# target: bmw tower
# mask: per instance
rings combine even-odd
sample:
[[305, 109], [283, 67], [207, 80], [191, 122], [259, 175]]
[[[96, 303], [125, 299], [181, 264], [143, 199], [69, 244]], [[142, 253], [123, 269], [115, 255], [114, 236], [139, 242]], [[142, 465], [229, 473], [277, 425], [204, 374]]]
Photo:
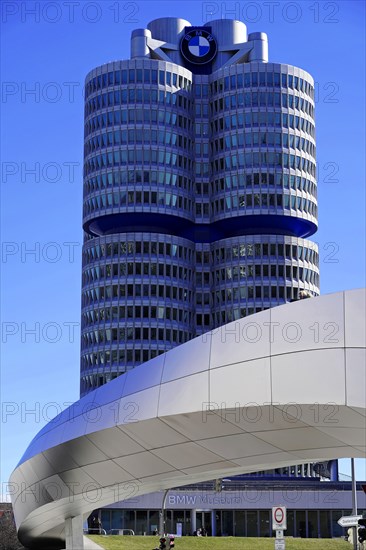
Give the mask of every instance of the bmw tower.
[[220, 19], [199, 27], [179, 18], [161, 18], [131, 33], [131, 59], [108, 63], [92, 70], [86, 78], [84, 169], [81, 371], [81, 396], [138, 365], [205, 332], [253, 313], [297, 299], [302, 290], [313, 296], [319, 294], [318, 249], [309, 238], [317, 230], [317, 206], [313, 79], [306, 71], [290, 65], [268, 62], [268, 43], [266, 34], [259, 32], [248, 34], [244, 22]]

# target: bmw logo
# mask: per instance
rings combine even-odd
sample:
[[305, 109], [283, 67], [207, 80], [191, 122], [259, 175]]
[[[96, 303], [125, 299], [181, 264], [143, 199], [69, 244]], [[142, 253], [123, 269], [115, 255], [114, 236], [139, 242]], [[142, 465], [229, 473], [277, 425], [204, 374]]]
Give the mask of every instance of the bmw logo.
[[204, 64], [210, 62], [215, 56], [217, 52], [217, 44], [216, 40], [211, 33], [201, 28], [194, 28], [186, 33], [183, 37], [181, 43], [181, 52], [184, 58], [191, 63], [196, 64]]

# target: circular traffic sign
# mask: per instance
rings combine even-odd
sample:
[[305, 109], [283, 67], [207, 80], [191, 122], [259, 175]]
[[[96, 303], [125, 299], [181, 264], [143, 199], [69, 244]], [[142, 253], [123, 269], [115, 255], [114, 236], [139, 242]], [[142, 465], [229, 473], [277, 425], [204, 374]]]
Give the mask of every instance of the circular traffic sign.
[[276, 508], [274, 512], [274, 517], [275, 521], [279, 524], [282, 524], [284, 519], [284, 513], [283, 509], [279, 507], [280, 508]]

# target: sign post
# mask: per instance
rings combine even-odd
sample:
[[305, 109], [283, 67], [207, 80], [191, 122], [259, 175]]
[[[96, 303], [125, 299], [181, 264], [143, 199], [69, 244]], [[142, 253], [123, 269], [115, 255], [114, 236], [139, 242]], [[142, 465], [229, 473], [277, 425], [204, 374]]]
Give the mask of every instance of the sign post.
[[276, 531], [275, 550], [285, 550], [285, 545], [284, 532], [287, 528], [287, 520], [286, 507], [277, 506], [272, 508], [272, 529]]
[[358, 524], [358, 519], [362, 519], [362, 515], [354, 515], [352, 516], [343, 516], [336, 522], [342, 527], [348, 528], [352, 527], [356, 527]]
[[[355, 475], [354, 458], [351, 458], [351, 465], [352, 487], [352, 511], [353, 515], [357, 515], [358, 511], [357, 510], [357, 499], [356, 480]], [[352, 529], [353, 529], [353, 538], [354, 550], [357, 550], [358, 545], [357, 536], [357, 529], [355, 525]]]
[[357, 548], [357, 532], [358, 520], [362, 518], [362, 516], [358, 515], [353, 515], [351, 516], [342, 516], [337, 522], [340, 526], [348, 529], [348, 535], [351, 537], [347, 540], [353, 545], [354, 549], [356, 543], [356, 550]]

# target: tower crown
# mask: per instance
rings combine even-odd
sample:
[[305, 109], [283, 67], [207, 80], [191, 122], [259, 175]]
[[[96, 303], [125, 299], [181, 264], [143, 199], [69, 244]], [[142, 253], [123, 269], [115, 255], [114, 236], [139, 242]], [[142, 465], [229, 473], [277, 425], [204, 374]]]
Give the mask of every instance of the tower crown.
[[219, 68], [241, 63], [260, 62], [264, 63], [268, 62], [268, 39], [265, 33], [258, 32], [247, 35], [246, 25], [240, 21], [228, 19], [220, 19], [211, 21], [202, 26], [192, 26], [188, 21], [177, 18], [161, 18], [152, 21], [147, 25], [147, 29], [140, 29], [133, 31], [131, 39], [131, 59], [142, 58], [157, 59], [174, 62], [187, 68], [196, 74], [209, 74]]

